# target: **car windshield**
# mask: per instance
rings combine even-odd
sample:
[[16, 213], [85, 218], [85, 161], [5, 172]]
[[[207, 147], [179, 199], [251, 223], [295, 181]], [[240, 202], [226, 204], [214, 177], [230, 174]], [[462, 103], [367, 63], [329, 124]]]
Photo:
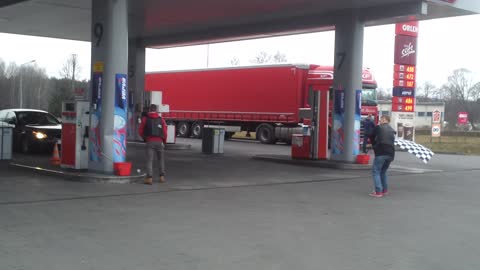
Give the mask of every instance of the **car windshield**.
[[18, 112], [17, 115], [19, 123], [23, 124], [24, 125], [55, 125], [60, 124], [58, 120], [53, 116], [47, 113], [41, 112], [33, 112], [25, 111], [23, 112]]

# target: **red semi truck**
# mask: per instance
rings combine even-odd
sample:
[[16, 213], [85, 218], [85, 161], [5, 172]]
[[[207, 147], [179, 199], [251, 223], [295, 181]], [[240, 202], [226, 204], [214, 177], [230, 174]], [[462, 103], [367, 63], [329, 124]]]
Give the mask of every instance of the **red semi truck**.
[[[321, 90], [328, 91], [332, 88], [333, 80], [333, 68], [328, 66], [308, 65], [284, 65], [259, 66], [196, 70], [162, 72], [146, 73], [145, 86], [146, 91], [161, 91], [163, 104], [170, 104], [170, 112], [162, 114], [167, 121], [175, 123], [177, 127], [177, 134], [182, 137], [192, 137], [201, 138], [204, 125], [218, 125], [238, 128], [243, 131], [256, 132], [257, 139], [263, 143], [274, 143], [279, 140], [287, 142], [291, 140], [291, 134], [299, 132], [299, 124], [303, 122], [299, 114], [300, 108], [310, 108], [308, 100], [310, 90]], [[371, 91], [375, 91], [377, 84], [369, 69], [364, 69], [363, 74], [363, 89]], [[378, 112], [376, 102], [362, 102], [362, 115], [371, 114], [378, 118]], [[234, 134], [227, 129], [226, 135], [227, 139]]]

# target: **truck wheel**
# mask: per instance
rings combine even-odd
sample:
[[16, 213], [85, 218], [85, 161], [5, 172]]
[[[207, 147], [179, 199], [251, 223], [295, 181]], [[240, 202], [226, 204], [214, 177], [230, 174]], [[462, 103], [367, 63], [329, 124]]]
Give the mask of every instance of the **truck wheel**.
[[198, 122], [196, 122], [192, 124], [191, 131], [193, 137], [196, 138], [202, 138], [203, 132], [203, 124]]
[[261, 124], [257, 129], [256, 136], [257, 140], [264, 144], [274, 144], [276, 141], [274, 130], [274, 128], [272, 125], [268, 124]]
[[178, 126], [178, 136], [181, 137], [189, 137], [190, 133], [190, 127], [189, 123], [185, 122], [180, 122]]
[[225, 134], [224, 139], [227, 140], [231, 140], [233, 136], [235, 133], [233, 132], [225, 132]]

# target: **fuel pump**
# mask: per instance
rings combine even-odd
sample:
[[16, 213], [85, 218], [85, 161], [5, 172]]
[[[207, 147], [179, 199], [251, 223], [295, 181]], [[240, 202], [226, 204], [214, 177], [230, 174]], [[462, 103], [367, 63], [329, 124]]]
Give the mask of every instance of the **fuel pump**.
[[62, 103], [62, 121], [61, 166], [62, 168], [83, 169], [88, 169], [88, 153], [89, 121], [89, 101], [66, 101]]
[[308, 101], [310, 108], [301, 108], [299, 112], [300, 118], [304, 119], [302, 126], [302, 134], [293, 134], [292, 139], [292, 150], [291, 155], [293, 159], [303, 159], [324, 160], [329, 158], [328, 143], [328, 129], [329, 107], [329, 90], [313, 84], [310, 88]]

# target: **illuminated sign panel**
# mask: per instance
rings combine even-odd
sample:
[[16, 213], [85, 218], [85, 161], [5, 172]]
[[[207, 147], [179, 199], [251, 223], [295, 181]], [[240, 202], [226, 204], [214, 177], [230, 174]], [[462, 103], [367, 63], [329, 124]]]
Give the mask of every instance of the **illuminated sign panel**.
[[416, 67], [414, 66], [409, 65], [405, 65], [395, 64], [394, 67], [394, 71], [397, 72], [416, 73]]
[[392, 96], [395, 97], [410, 97], [414, 98], [415, 96], [415, 88], [399, 87], [393, 87]]
[[393, 86], [396, 87], [401, 87], [414, 88], [415, 86], [415, 81], [399, 80], [394, 80], [393, 82]]
[[415, 110], [415, 106], [414, 104], [410, 105], [400, 104], [392, 104], [392, 111], [399, 112], [414, 112]]
[[415, 103], [415, 101], [413, 97], [401, 97], [395, 96], [397, 97], [392, 97], [392, 103], [394, 104], [398, 104], [411, 105]]
[[395, 72], [394, 75], [394, 79], [397, 80], [408, 80], [415, 81], [416, 78], [414, 73], [409, 73]]

